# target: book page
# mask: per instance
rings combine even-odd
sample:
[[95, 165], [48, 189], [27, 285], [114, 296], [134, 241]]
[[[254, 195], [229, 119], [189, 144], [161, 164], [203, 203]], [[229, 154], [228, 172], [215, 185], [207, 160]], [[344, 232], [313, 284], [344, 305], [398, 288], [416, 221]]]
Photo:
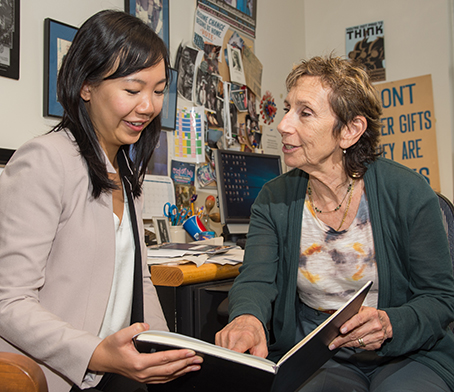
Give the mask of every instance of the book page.
[[143, 342], [148, 342], [152, 344], [175, 347], [175, 349], [179, 349], [184, 348], [193, 350], [198, 353], [202, 353], [215, 356], [263, 370], [270, 373], [275, 373], [276, 369], [276, 364], [270, 360], [244, 353], [240, 353], [209, 343], [187, 336], [175, 333], [163, 331], [146, 331], [136, 335], [135, 340]]

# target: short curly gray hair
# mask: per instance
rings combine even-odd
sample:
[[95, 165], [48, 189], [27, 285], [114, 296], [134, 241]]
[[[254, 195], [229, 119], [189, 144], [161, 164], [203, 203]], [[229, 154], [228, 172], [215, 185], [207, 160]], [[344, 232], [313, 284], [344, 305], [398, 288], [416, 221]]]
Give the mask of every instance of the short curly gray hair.
[[312, 76], [319, 77], [322, 84], [330, 89], [329, 100], [330, 105], [337, 119], [333, 132], [334, 136], [338, 136], [343, 127], [351, 122], [358, 116], [364, 116], [367, 121], [367, 129], [356, 144], [347, 149], [344, 159], [344, 165], [346, 172], [350, 177], [361, 178], [367, 170], [366, 164], [375, 160], [378, 155], [377, 149], [380, 135], [382, 107], [378, 93], [372, 84], [368, 74], [362, 66], [349, 60], [329, 55], [325, 57], [314, 57], [308, 60], [304, 60], [292, 69], [286, 80], [287, 91], [291, 90], [297, 83], [300, 78], [306, 76]]

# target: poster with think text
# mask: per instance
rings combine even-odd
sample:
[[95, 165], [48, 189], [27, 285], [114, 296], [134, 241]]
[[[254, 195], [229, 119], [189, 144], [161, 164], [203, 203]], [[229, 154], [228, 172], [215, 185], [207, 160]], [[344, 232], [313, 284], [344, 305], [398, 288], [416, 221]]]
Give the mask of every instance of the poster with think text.
[[417, 77], [388, 83], [379, 84], [375, 86], [379, 92], [383, 107], [383, 114], [381, 118], [382, 128], [381, 126], [380, 148], [383, 157], [391, 159], [404, 165], [423, 175], [435, 191], [440, 191], [440, 186], [436, 131], [436, 120], [434, 111], [432, 81], [431, 75]]

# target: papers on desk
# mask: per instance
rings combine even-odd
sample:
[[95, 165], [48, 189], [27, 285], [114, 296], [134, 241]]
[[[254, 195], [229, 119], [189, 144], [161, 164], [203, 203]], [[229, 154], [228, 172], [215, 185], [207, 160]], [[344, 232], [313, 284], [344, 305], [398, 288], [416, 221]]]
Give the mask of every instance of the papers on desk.
[[215, 263], [223, 265], [228, 264], [233, 265], [243, 262], [244, 250], [236, 246], [219, 246], [209, 245], [183, 244], [187, 246], [178, 246], [175, 243], [174, 246], [155, 248], [148, 248], [148, 264], [184, 264], [188, 262], [194, 262], [198, 267], [206, 263]]
[[163, 245], [148, 247], [148, 255], [156, 256], [157, 255], [168, 255], [172, 256], [185, 255], [196, 255], [205, 253], [210, 254], [217, 254], [224, 253], [235, 246], [219, 245], [215, 245], [207, 244], [202, 242], [198, 243], [196, 242], [194, 243], [168, 243]]

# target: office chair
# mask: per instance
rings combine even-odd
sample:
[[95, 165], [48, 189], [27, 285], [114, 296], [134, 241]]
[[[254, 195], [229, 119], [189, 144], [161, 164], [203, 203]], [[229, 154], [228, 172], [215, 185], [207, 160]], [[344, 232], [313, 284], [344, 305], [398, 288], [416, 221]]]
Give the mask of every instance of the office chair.
[[[443, 222], [446, 232], [448, 239], [449, 247], [453, 269], [454, 271], [454, 206], [452, 202], [448, 198], [441, 194], [442, 193], [437, 192], [440, 207], [442, 214]], [[450, 323], [450, 327], [454, 332], [454, 321]]]
[[454, 268], [454, 206], [452, 202], [446, 197], [440, 193], [437, 193], [439, 200], [440, 208], [442, 213], [443, 223], [447, 234], [452, 263]]
[[24, 355], [5, 352], [0, 352], [0, 390], [3, 392], [15, 392], [19, 391], [24, 392], [48, 392], [48, 388], [44, 373], [37, 363], [32, 359]]

